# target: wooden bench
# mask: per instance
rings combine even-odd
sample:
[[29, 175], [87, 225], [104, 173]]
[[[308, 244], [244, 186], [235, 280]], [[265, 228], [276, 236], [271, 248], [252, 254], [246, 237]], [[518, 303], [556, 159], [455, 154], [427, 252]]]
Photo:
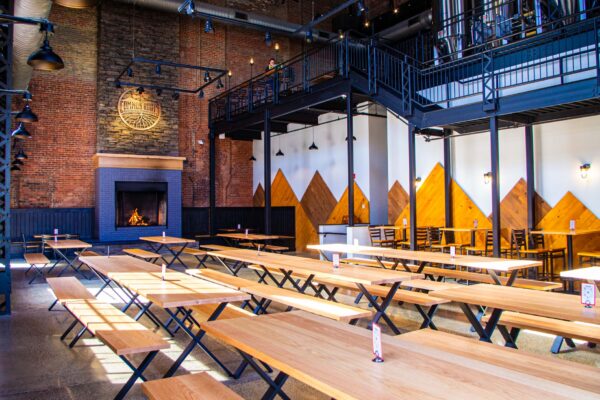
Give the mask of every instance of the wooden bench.
[[144, 382], [142, 384], [142, 390], [145, 396], [150, 400], [170, 400], [174, 399], [197, 400], [244, 400], [238, 395], [222, 383], [213, 378], [206, 372], [192, 374], [184, 375], [174, 377]]
[[[102, 256], [102, 254], [96, 252], [91, 250], [85, 250], [81, 251], [75, 251], [75, 255], [79, 257], [87, 257], [98, 256]], [[82, 266], [86, 264], [78, 260], [79, 261], [79, 265], [74, 269], [78, 272]], [[94, 274], [96, 273], [94, 271], [90, 269], [93, 275]]]
[[[488, 274], [435, 267], [425, 267], [422, 272], [426, 275], [441, 278], [449, 278], [457, 280], [463, 280], [476, 282], [494, 284], [493, 278]], [[540, 281], [529, 279], [517, 278], [512, 285], [516, 287], [537, 290], [551, 291], [562, 287], [561, 283], [555, 282]], [[348, 258], [341, 261], [353, 264], [382, 268], [376, 260], [357, 258]], [[408, 266], [411, 272], [415, 272], [420, 268], [416, 265], [410, 264]], [[382, 261], [385, 266], [391, 268], [394, 263], [387, 261]], [[500, 277], [500, 280], [504, 285], [509, 278], [504, 277]]]
[[64, 304], [66, 301], [73, 300], [91, 300], [95, 298], [77, 278], [73, 277], [61, 277], [59, 278], [47, 278], [47, 283], [55, 295], [56, 299], [48, 309], [50, 311], [58, 303]]
[[193, 256], [197, 260], [198, 264], [193, 268], [206, 267], [204, 263], [208, 257], [207, 252], [198, 248], [188, 247], [183, 248], [182, 246], [173, 246], [171, 249], [176, 252], [181, 252], [181, 254], [185, 254]]
[[32, 284], [37, 277], [41, 277], [43, 281], [45, 278], [44, 273], [44, 269], [51, 261], [42, 253], [25, 253], [24, 256], [25, 260], [30, 266], [25, 273], [27, 275], [31, 269], [34, 269], [35, 275], [29, 280], [28, 284]]
[[593, 264], [600, 260], [600, 251], [585, 251], [583, 252], [579, 252], [577, 253], [579, 260], [580, 265], [582, 265], [586, 263], [588, 263], [591, 265], [595, 265]]
[[[143, 372], [151, 362], [160, 350], [167, 349], [171, 346], [160, 336], [110, 304], [97, 300], [69, 300], [64, 303], [65, 307], [75, 319], [74, 323], [69, 327], [61, 337], [62, 341], [78, 323], [84, 327], [77, 333], [69, 345], [71, 348], [86, 331], [96, 337], [122, 359], [133, 369], [134, 373], [120, 390], [115, 399], [122, 399], [130, 389], [138, 378], [145, 379]], [[147, 354], [144, 360], [136, 368], [126, 356], [141, 354]]]
[[[516, 347], [515, 343], [521, 329], [526, 329], [567, 338], [581, 340], [596, 344], [600, 342], [600, 326], [598, 325], [568, 321], [514, 312], [506, 311], [502, 313], [499, 323], [500, 326], [508, 327], [512, 330], [509, 332], [510, 338], [506, 338], [506, 332], [503, 333], [507, 347]], [[551, 351], [555, 354], [560, 351], [562, 340], [557, 340], [553, 346]], [[488, 322], [489, 316], [482, 317], [482, 322]]]
[[250, 248], [255, 249], [257, 246], [258, 245], [252, 242], [242, 242], [238, 244], [239, 247]]
[[202, 244], [204, 245], [199, 245], [199, 247], [206, 250], [219, 251], [235, 250], [238, 248], [229, 246], [214, 244]]
[[123, 249], [123, 252], [127, 254], [137, 258], [142, 259], [151, 263], [155, 263], [158, 259], [162, 258], [161, 255], [155, 252], [150, 251], [143, 249], [136, 248], [132, 248], [130, 249]]
[[201, 278], [227, 287], [236, 290], [242, 290], [244, 287], [256, 285], [258, 283], [245, 279], [241, 278], [225, 273], [209, 269], [187, 269], [186, 272], [187, 274]]
[[[397, 290], [393, 297], [394, 300], [401, 303], [413, 304], [424, 320], [421, 328], [430, 327], [436, 329], [435, 324], [433, 324], [432, 319], [439, 305], [449, 303], [449, 301], [430, 296], [426, 293], [407, 290]], [[340, 288], [359, 293], [354, 304], [358, 304], [362, 295], [360, 291], [356, 285], [350, 282], [334, 279], [316, 278], [312, 281], [320, 285], [316, 290], [316, 296], [322, 297], [323, 290], [327, 295], [329, 300], [335, 300], [335, 295]], [[390, 288], [383, 286], [365, 285], [366, 289], [373, 295], [379, 297], [386, 297]], [[426, 280], [411, 280], [402, 282], [400, 286], [411, 287], [423, 286]], [[280, 271], [274, 268], [267, 268], [272, 275], [283, 275]], [[264, 271], [262, 266], [255, 265], [248, 265], [248, 269], [253, 269], [259, 271]], [[422, 307], [429, 307], [429, 311], [425, 311]], [[446, 286], [445, 288], [453, 287], [457, 284], [449, 284], [453, 286]], [[327, 287], [334, 287], [328, 290]], [[293, 273], [291, 277], [295, 277]]]
[[289, 251], [289, 247], [284, 246], [272, 245], [269, 244], [264, 246], [264, 250], [267, 251], [278, 253], [281, 253]]

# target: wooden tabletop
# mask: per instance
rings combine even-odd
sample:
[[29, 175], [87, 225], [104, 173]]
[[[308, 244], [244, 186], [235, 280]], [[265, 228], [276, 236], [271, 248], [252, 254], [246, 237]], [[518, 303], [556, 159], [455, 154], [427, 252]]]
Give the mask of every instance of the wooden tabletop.
[[567, 278], [581, 280], [592, 281], [596, 281], [600, 282], [600, 266], [592, 266], [594, 267], [589, 267], [577, 269], [566, 271], [561, 271], [560, 274], [561, 278]]
[[466, 255], [455, 255], [453, 258], [449, 253], [403, 250], [379, 247], [363, 246], [356, 246], [345, 244], [327, 244], [325, 245], [308, 245], [309, 249], [339, 253], [348, 253], [376, 257], [380, 257], [399, 260], [404, 260], [416, 262], [436, 263], [471, 268], [475, 268], [491, 270], [499, 272], [506, 272], [540, 266], [543, 264], [539, 261], [498, 258]]
[[[218, 237], [231, 238], [229, 239], [242, 240], [256, 241], [273, 240], [283, 238], [282, 236], [278, 235], [272, 235], [256, 234], [248, 233], [247, 235], [244, 233], [222, 233], [217, 235]], [[284, 238], [289, 238], [288, 236]]]
[[586, 308], [581, 304], [579, 296], [566, 294], [495, 285], [472, 285], [430, 292], [429, 295], [462, 303], [482, 306], [552, 318], [573, 321], [586, 322], [600, 324], [600, 307]]
[[562, 230], [541, 230], [531, 231], [530, 233], [534, 234], [551, 235], [559, 235], [572, 236], [585, 235], [597, 233], [600, 233], [600, 229], [579, 229], [573, 230], [566, 229]]
[[84, 242], [80, 240], [51, 240], [46, 242], [46, 245], [53, 249], [80, 249], [89, 248], [93, 246], [88, 243]]
[[195, 240], [191, 239], [181, 238], [166, 236], [165, 237], [161, 236], [152, 236], [148, 237], [140, 237], [139, 239], [143, 241], [151, 242], [156, 243], [168, 245], [195, 243]]
[[68, 236], [70, 236], [70, 234], [35, 234], [33, 237], [37, 239], [45, 237], [49, 237], [53, 238], [55, 237], [60, 238], [64, 238]]
[[168, 271], [163, 282], [161, 267], [130, 256], [94, 256], [92, 257], [82, 257], [81, 261], [123, 286], [155, 303], [159, 307], [166, 308], [206, 304], [216, 304], [224, 302], [242, 301], [249, 299], [249, 295], [208, 281], [198, 279], [184, 273]]
[[444, 227], [439, 229], [442, 231], [462, 232], [470, 232], [477, 231], [488, 230], [492, 228], [480, 228], [482, 227], [474, 228], [475, 227], [470, 228], [466, 228], [448, 227]]
[[299, 311], [248, 318], [201, 323], [202, 328], [210, 335], [245, 352], [296, 379], [335, 399], [461, 399], [597, 399], [600, 394], [600, 369], [588, 366], [535, 355], [433, 330], [420, 330], [393, 337], [382, 335], [384, 363], [373, 363], [371, 331]]
[[323, 261], [315, 259], [274, 253], [260, 252], [253, 250], [238, 249], [240, 250], [211, 251], [206, 254], [218, 258], [244, 262], [244, 263], [262, 265], [266, 267], [282, 269], [288, 271], [292, 271], [298, 275], [307, 277], [313, 275], [317, 278], [327, 278], [351, 282], [356, 284], [377, 285], [404, 281], [414, 279], [422, 279], [424, 275], [400, 271], [395, 271], [365, 267], [353, 266], [345, 264], [341, 264], [339, 268], [334, 268], [331, 262]]

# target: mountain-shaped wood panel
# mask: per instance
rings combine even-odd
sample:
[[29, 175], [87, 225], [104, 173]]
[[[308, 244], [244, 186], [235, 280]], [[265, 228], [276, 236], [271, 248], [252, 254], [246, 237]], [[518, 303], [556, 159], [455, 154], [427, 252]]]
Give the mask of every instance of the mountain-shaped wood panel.
[[265, 205], [265, 193], [263, 188], [261, 184], [259, 183], [254, 194], [253, 199], [253, 206], [256, 207], [264, 207]]
[[[569, 220], [576, 220], [576, 229], [600, 229], [600, 219], [591, 211], [578, 199], [571, 192], [567, 192], [545, 216], [538, 225], [538, 229], [549, 230], [569, 230]], [[573, 243], [574, 247], [574, 255], [575, 265], [578, 264], [577, 252], [584, 251], [597, 251], [600, 247], [600, 234], [589, 234], [591, 235], [575, 236]], [[562, 235], [548, 235], [546, 238], [546, 247], [566, 247], [566, 238]]]
[[304, 194], [300, 203], [316, 231], [320, 224], [325, 224], [329, 216], [336, 206], [337, 202], [327, 185], [318, 171], [314, 175]]
[[404, 189], [398, 181], [395, 181], [388, 193], [388, 223], [393, 225], [407, 205], [409, 201], [409, 195]]
[[536, 224], [536, 227], [552, 208], [540, 195], [536, 192], [534, 196], [535, 218], [536, 216], [535, 226]]
[[[355, 223], [369, 223], [370, 218], [369, 209], [369, 202], [368, 200], [360, 188], [355, 181], [354, 186], [354, 211]], [[329, 216], [327, 220], [327, 224], [344, 224], [348, 223], [348, 190], [347, 187], [334, 209]]]
[[[502, 200], [500, 204], [500, 213], [502, 233], [503, 238], [510, 243], [510, 237], [512, 229], [527, 229], [527, 185], [525, 180], [521, 177]], [[491, 221], [491, 215], [489, 217]]]

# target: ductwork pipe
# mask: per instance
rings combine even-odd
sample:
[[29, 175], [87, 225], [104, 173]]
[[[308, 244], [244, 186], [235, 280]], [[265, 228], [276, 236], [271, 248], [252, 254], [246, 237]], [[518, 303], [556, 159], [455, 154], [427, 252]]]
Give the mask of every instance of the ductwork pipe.
[[395, 41], [411, 35], [415, 34], [421, 30], [430, 28], [432, 23], [432, 11], [428, 10], [418, 15], [401, 22], [380, 32], [378, 36], [383, 39], [391, 41]]
[[[280, 20], [259, 14], [222, 7], [205, 3], [197, 2], [195, 6], [196, 13], [204, 17], [209, 17], [222, 23], [240, 26], [248, 28], [278, 33], [293, 37], [304, 38], [304, 32], [295, 32], [303, 26], [296, 24]], [[115, 0], [121, 3], [131, 4], [139, 7], [152, 9], [163, 12], [178, 13], [178, 9], [184, 0]], [[318, 41], [328, 40], [335, 35], [331, 33], [317, 30], [313, 30], [314, 39]]]
[[[38, 50], [43, 40], [43, 36], [38, 25], [14, 24], [13, 47], [13, 88], [19, 90], [26, 90], [31, 78], [33, 69], [27, 63], [28, 58], [34, 51]], [[22, 17], [43, 18], [48, 18], [52, 4], [51, 0], [16, 0], [14, 7], [14, 15]]]

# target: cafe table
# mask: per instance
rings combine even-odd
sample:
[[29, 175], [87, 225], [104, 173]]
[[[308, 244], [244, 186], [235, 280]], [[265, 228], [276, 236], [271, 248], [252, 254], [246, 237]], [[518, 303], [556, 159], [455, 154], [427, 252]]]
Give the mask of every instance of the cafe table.
[[[383, 363], [373, 362], [372, 333], [366, 329], [333, 321], [301, 311], [295, 311], [247, 318], [213, 321], [200, 324], [209, 336], [236, 349], [269, 386], [262, 399], [273, 399], [278, 395], [285, 400], [290, 398], [284, 391], [284, 385], [290, 377], [323, 393], [326, 397], [340, 400], [359, 399], [395, 400], [400, 399], [420, 400], [445, 399], [449, 400], [482, 399], [490, 400], [513, 399], [584, 400], [600, 398], [600, 369], [594, 367], [547, 357], [476, 341], [472, 339], [428, 329], [420, 330], [393, 337], [386, 335], [381, 336]], [[263, 372], [257, 361], [264, 362], [280, 372], [274, 377]]]
[[384, 259], [394, 260], [391, 269], [396, 269], [401, 264], [406, 271], [411, 271], [409, 263], [418, 263], [417, 273], [421, 273], [426, 266], [432, 264], [439, 264], [465, 268], [486, 270], [497, 285], [503, 284], [497, 273], [506, 273], [508, 277], [505, 284], [510, 287], [516, 278], [519, 271], [542, 265], [539, 261], [525, 259], [521, 260], [465, 255], [453, 255], [446, 253], [406, 250], [367, 246], [357, 246], [339, 243], [340, 244], [308, 245], [307, 249], [318, 250], [324, 257], [326, 252], [336, 253], [355, 254], [373, 257], [377, 260], [382, 268], [387, 268], [383, 262]]
[[[87, 279], [89, 279], [80, 271], [81, 265], [77, 267], [73, 264], [77, 261], [78, 257], [77, 253], [92, 246], [91, 244], [78, 240], [74, 240], [70, 239], [66, 240], [59, 240], [55, 239], [46, 241], [45, 244], [52, 249], [59, 257], [48, 271], [49, 274], [61, 261], [67, 262], [66, 263], [65, 267], [59, 272], [57, 276], [61, 276], [68, 268], [74, 269], [75, 273]], [[73, 257], [68, 254], [69, 250], [74, 252]]]
[[261, 234], [251, 233], [221, 233], [216, 236], [224, 239], [228, 245], [238, 245], [242, 241], [247, 241], [252, 243], [257, 242], [268, 242], [272, 240], [283, 239], [290, 239], [290, 236], [272, 235]]
[[[134, 319], [138, 319], [154, 305], [165, 310], [169, 316], [190, 338], [190, 342], [166, 373], [165, 377], [172, 376], [194, 348], [198, 346], [230, 376], [234, 375], [202, 342], [205, 332], [201, 329], [195, 334], [188, 322], [198, 325], [193, 317], [191, 306], [213, 304], [217, 306], [208, 320], [216, 320], [229, 302], [245, 301], [250, 299], [249, 295], [215, 283], [193, 277], [183, 273], [172, 271], [166, 272], [163, 280], [161, 268], [155, 265], [142, 260], [132, 261], [133, 257], [125, 256], [108, 257], [102, 256], [82, 257], [82, 261], [98, 271], [133, 295], [129, 305], [142, 296], [146, 301]], [[127, 310], [126, 306], [123, 311]]]
[[[325, 279], [330, 281], [337, 280], [356, 285], [358, 289], [376, 311], [371, 322], [376, 323], [382, 318], [395, 334], [401, 333], [386, 312], [401, 282], [414, 279], [422, 279], [424, 275], [407, 272], [356, 266], [345, 264], [335, 267], [329, 262], [303, 257], [241, 249], [237, 250], [210, 251], [206, 254], [218, 260], [227, 268], [226, 260], [234, 261], [243, 265], [256, 265], [262, 268], [263, 273], [276, 283], [277, 287], [283, 287], [287, 281], [299, 292], [304, 293], [314, 280]], [[368, 288], [376, 285], [389, 285], [387, 295], [382, 297], [380, 302], [376, 296], [371, 295]], [[270, 272], [274, 270], [278, 270], [284, 277], [279, 280]], [[302, 285], [295, 281], [300, 277], [305, 281]]]
[[[180, 256], [188, 245], [195, 243], [195, 240], [190, 239], [166, 236], [152, 236], [148, 237], [140, 237], [139, 239], [148, 243], [152, 250], [156, 253], [160, 254], [160, 252], [164, 247], [173, 257], [171, 260], [167, 262], [167, 268], [171, 267], [175, 261], [180, 261], [178, 262], [184, 266], [188, 267], [180, 258]], [[163, 256], [162, 258], [167, 261]]]
[[600, 289], [600, 266], [594, 266], [590, 267], [582, 268], [572, 270], [564, 271], [560, 273], [561, 278], [583, 281], [589, 283], [595, 284], [599, 291]]

